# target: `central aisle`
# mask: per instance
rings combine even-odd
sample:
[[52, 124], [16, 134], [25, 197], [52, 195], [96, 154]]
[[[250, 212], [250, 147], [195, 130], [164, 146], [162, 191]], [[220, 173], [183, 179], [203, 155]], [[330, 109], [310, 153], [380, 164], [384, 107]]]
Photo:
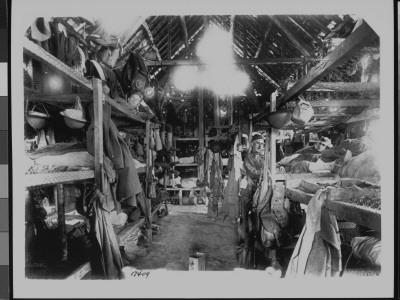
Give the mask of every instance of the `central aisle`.
[[149, 246], [147, 255], [136, 258], [132, 266], [140, 270], [162, 269], [187, 271], [189, 268], [189, 256], [197, 252], [207, 253], [206, 271], [230, 271], [240, 266], [235, 257], [236, 245], [236, 225], [226, 220], [224, 222], [220, 216], [215, 220], [207, 219], [207, 208], [205, 205], [191, 206], [186, 206], [168, 205], [169, 215], [161, 219], [155, 218], [155, 223], [160, 226], [160, 230], [158, 234], [153, 237], [153, 243]]

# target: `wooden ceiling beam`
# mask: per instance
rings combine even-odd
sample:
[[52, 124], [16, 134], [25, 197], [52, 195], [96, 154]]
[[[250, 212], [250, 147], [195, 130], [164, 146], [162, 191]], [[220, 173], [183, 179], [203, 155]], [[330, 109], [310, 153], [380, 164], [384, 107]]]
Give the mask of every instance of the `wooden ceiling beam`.
[[296, 48], [305, 56], [313, 56], [312, 52], [310, 51], [308, 46], [302, 41], [299, 39], [293, 34], [290, 31], [286, 26], [279, 18], [275, 16], [271, 16], [270, 19], [284, 32], [287, 37]]
[[330, 53], [325, 58], [325, 60], [320, 62], [315, 66], [299, 81], [288, 90], [279, 101], [277, 107], [278, 109], [284, 106], [289, 101], [294, 99], [303, 92], [311, 87], [330, 71], [336, 68], [346, 61], [351, 55], [365, 46], [371, 41], [378, 37], [376, 33], [371, 28], [367, 23], [363, 22], [356, 30]]
[[[380, 106], [380, 100], [378, 99], [326, 99], [324, 100], [313, 100], [309, 101], [313, 107], [354, 107], [365, 106], [377, 108]], [[295, 102], [291, 102], [287, 104], [289, 108], [291, 108], [295, 107], [296, 103]]]
[[307, 92], [339, 92], [350, 93], [348, 92], [355, 93], [362, 93], [379, 94], [380, 88], [380, 84], [372, 82], [317, 82], [311, 87], [307, 89]]
[[160, 53], [156, 44], [152, 33], [146, 21], [145, 20], [142, 24], [147, 34], [150, 41], [151, 41], [152, 47], [152, 48], [156, 53], [157, 60], [160, 61], [162, 60]]
[[[266, 57], [264, 58], [246, 58], [236, 59], [234, 63], [241, 65], [264, 65], [285, 64], [302, 64], [303, 62], [318, 61], [318, 59], [302, 58], [272, 58]], [[173, 59], [175, 60], [151, 61], [146, 61], [146, 66], [167, 66], [188, 65], [206, 65], [199, 60], [190, 59], [186, 60], [187, 59]]]

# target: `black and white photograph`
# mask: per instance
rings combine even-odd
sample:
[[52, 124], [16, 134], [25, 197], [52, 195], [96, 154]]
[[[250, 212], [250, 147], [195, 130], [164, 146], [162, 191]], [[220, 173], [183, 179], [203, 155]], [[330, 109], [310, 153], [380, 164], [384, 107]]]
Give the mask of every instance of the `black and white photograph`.
[[394, 194], [394, 106], [394, 2], [390, 1], [178, 1], [79, 1], [13, 0], [11, 20], [11, 92], [13, 168], [13, 291], [15, 297], [30, 298], [206, 298], [393, 297], [394, 289]]

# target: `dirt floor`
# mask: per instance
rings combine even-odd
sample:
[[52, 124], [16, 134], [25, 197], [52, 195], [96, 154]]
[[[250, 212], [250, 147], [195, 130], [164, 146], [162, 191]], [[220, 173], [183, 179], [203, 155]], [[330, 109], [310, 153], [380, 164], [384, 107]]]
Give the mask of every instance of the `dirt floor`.
[[189, 256], [197, 252], [201, 252], [206, 253], [206, 271], [231, 271], [235, 268], [240, 267], [235, 255], [236, 245], [236, 225], [227, 219], [224, 222], [222, 216], [218, 217], [214, 220], [207, 217], [207, 209], [206, 205], [185, 205], [181, 206], [168, 204], [169, 215], [162, 218], [156, 218], [153, 220], [160, 228], [159, 233], [153, 237], [153, 243], [148, 246], [147, 255], [137, 257], [130, 265], [141, 270], [163, 269], [176, 271], [180, 270], [184, 271], [189, 269]]

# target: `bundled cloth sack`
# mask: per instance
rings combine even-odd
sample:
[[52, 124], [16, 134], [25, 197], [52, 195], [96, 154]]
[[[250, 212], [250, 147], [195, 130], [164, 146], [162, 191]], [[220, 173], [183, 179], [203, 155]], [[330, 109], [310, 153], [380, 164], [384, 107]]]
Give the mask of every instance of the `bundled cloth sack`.
[[346, 177], [359, 179], [363, 180], [367, 178], [367, 179], [373, 183], [378, 184], [380, 183], [380, 172], [379, 167], [377, 161], [376, 155], [370, 150], [363, 153], [355, 157], [352, 157], [339, 171], [340, 177], [346, 178]]
[[369, 237], [354, 237], [351, 242], [351, 245], [354, 256], [367, 262], [374, 266], [381, 267], [381, 242], [378, 238], [367, 236]]
[[366, 151], [370, 150], [370, 144], [367, 139], [347, 139], [342, 141], [337, 145], [330, 149], [325, 149], [321, 154], [321, 160], [325, 162], [331, 162], [339, 158], [343, 153], [343, 149], [346, 150], [350, 150], [352, 154], [353, 157], [358, 155]]

